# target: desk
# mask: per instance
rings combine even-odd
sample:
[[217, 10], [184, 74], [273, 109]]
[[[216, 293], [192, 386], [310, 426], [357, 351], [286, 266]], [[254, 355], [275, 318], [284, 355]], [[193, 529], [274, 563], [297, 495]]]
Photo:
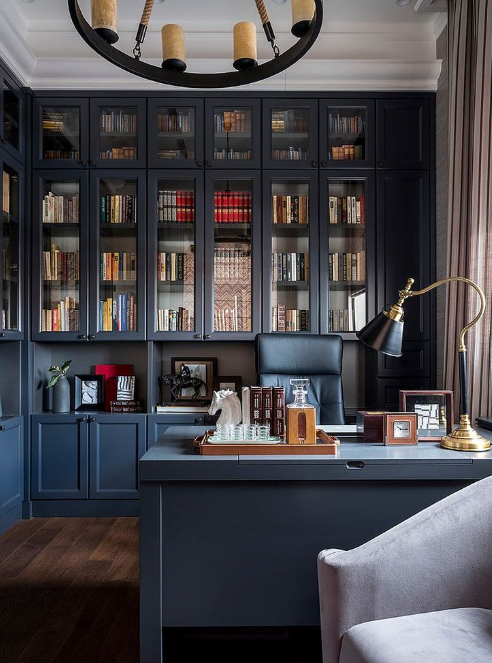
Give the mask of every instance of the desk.
[[481, 478], [492, 474], [492, 452], [474, 454], [449, 451], [429, 442], [409, 447], [386, 447], [382, 445], [343, 441], [337, 456], [202, 456], [194, 454], [191, 440], [206, 429], [194, 427], [171, 427], [140, 461], [141, 551], [141, 663], [157, 663], [162, 660], [162, 627], [308, 626], [319, 624], [316, 560], [317, 553], [324, 548], [351, 548], [361, 544], [442, 498]]

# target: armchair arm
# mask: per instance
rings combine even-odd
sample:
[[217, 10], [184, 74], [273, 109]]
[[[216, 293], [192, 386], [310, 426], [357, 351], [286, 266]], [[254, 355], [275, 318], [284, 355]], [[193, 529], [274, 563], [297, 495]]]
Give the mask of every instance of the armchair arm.
[[492, 476], [449, 496], [352, 551], [324, 550], [318, 555], [318, 570], [323, 648], [323, 663], [338, 663], [342, 636], [353, 625], [369, 621], [410, 614], [461, 607], [478, 607], [492, 609]]

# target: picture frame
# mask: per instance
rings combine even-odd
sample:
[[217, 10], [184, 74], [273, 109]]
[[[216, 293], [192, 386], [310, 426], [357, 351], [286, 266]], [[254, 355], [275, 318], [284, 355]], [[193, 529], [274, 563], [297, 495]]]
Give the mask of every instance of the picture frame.
[[226, 389], [230, 389], [238, 394], [238, 396], [241, 396], [242, 384], [242, 376], [214, 376], [213, 387], [213, 391], [217, 391]]
[[418, 416], [417, 428], [419, 441], [438, 441], [444, 436], [452, 432], [454, 423], [453, 408], [453, 391], [449, 390], [400, 390], [399, 395], [399, 406], [402, 411], [409, 412], [416, 412]]
[[383, 425], [384, 445], [417, 445], [418, 441], [417, 425], [418, 415], [415, 413], [401, 412], [393, 412], [384, 414]]
[[[217, 372], [217, 359], [213, 357], [171, 357], [171, 372], [177, 374], [180, 372], [182, 364], [190, 368], [191, 375], [201, 378], [205, 383], [200, 390], [200, 394], [196, 402], [210, 401], [213, 396], [213, 391], [214, 377]], [[191, 401], [195, 391], [191, 387], [181, 391], [181, 395], [174, 400], [179, 401]]]
[[78, 374], [74, 376], [74, 410], [80, 411], [97, 410], [104, 410], [104, 376], [92, 374]]

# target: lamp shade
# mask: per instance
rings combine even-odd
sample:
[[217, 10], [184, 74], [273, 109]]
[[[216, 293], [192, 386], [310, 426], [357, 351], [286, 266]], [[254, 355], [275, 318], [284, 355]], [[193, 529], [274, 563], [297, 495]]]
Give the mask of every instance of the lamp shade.
[[388, 317], [383, 310], [356, 334], [359, 339], [368, 346], [378, 351], [388, 355], [398, 357], [402, 355], [402, 342], [404, 323], [401, 321], [394, 320]]

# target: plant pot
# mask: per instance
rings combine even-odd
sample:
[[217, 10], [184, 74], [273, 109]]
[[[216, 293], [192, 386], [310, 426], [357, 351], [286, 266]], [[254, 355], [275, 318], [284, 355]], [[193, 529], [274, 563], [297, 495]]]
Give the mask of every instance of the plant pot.
[[70, 412], [70, 386], [66, 376], [60, 376], [59, 378], [53, 387], [53, 407], [52, 412]]

